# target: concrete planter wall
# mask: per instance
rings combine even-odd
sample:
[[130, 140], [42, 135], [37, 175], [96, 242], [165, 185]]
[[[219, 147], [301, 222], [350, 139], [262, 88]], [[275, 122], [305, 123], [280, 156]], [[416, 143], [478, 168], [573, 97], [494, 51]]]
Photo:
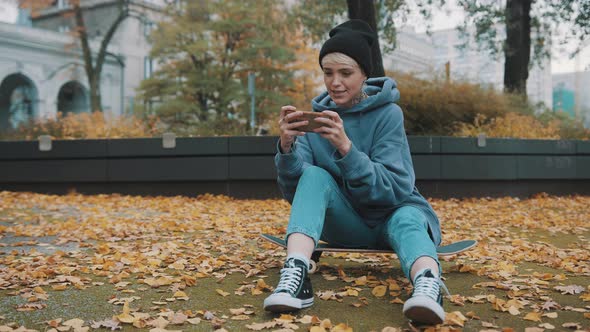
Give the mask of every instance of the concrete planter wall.
[[410, 141], [419, 188], [427, 195], [447, 197], [480, 196], [527, 196], [540, 192], [556, 194], [590, 194], [590, 141], [553, 140], [486, 139], [485, 146], [478, 146], [478, 138], [426, 137], [411, 137]]
[[[0, 190], [25, 190], [39, 192], [63, 193], [72, 190], [85, 193], [111, 193], [159, 195], [195, 195], [209, 193], [251, 198], [280, 197], [273, 160], [277, 137], [209, 137], [205, 138], [176, 138], [175, 148], [164, 148], [161, 138], [135, 139], [53, 141], [51, 151], [40, 151], [38, 141], [0, 142]], [[526, 196], [539, 192], [555, 194], [590, 194], [590, 141], [491, 139], [478, 142], [477, 138], [428, 137], [409, 137], [419, 190], [426, 196], [436, 197], [491, 196]]]

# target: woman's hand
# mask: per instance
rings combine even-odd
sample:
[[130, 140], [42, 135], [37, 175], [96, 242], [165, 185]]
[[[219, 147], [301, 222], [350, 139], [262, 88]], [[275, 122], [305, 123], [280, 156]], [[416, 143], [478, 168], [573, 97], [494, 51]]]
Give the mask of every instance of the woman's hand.
[[305, 135], [305, 133], [296, 129], [297, 127], [308, 124], [307, 120], [292, 122], [292, 120], [302, 115], [304, 113], [301, 111], [297, 111], [296, 107], [289, 105], [281, 107], [279, 120], [280, 138], [280, 148], [283, 153], [289, 153], [293, 144], [295, 140], [296, 136], [301, 136]]
[[314, 132], [318, 133], [324, 138], [328, 140], [339, 152], [341, 156], [345, 156], [349, 151], [352, 145], [352, 143], [346, 134], [344, 128], [342, 120], [337, 112], [329, 111], [324, 111], [321, 113], [329, 116], [329, 118], [319, 117], [314, 120], [323, 123], [323, 126], [314, 130]]

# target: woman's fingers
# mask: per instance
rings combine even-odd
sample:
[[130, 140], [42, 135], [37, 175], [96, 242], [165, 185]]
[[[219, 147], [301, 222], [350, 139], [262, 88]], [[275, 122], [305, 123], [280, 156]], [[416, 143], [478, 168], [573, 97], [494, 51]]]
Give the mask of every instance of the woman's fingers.
[[293, 130], [304, 125], [308, 124], [310, 122], [307, 120], [294, 121], [288, 120], [290, 119], [286, 117], [280, 120], [279, 121], [281, 130]]
[[321, 113], [329, 116], [330, 119], [335, 122], [342, 122], [342, 121], [339, 114], [337, 112], [331, 111], [329, 111], [325, 110], [327, 111], [322, 111]]
[[305, 134], [305, 132], [297, 130], [288, 130], [290, 131], [286, 131], [285, 134], [292, 136], [304, 136]]
[[322, 125], [324, 126], [317, 128], [332, 127], [333, 127], [335, 123], [331, 118], [322, 117], [318, 117], [314, 119], [316, 122], [324, 124]]
[[316, 121], [325, 125], [324, 127], [330, 127], [334, 128], [334, 127], [338, 128], [338, 124], [343, 124], [342, 120], [337, 112], [329, 111], [324, 111], [320, 113], [329, 117], [319, 117], [315, 119]]
[[280, 119], [284, 118], [289, 112], [295, 111], [297, 110], [295, 106], [290, 105], [286, 105], [281, 107], [280, 115]]
[[281, 107], [280, 115], [278, 123], [281, 132], [281, 136], [288, 136], [284, 138], [286, 139], [293, 140], [287, 137], [301, 136], [306, 133], [296, 129], [301, 126], [308, 124], [308, 120], [294, 121], [297, 117], [304, 113], [301, 111], [297, 111], [296, 107], [289, 105]]
[[302, 115], [304, 113], [301, 111], [287, 111], [287, 113], [283, 118], [285, 122], [289, 123], [293, 123], [293, 119], [294, 120]]

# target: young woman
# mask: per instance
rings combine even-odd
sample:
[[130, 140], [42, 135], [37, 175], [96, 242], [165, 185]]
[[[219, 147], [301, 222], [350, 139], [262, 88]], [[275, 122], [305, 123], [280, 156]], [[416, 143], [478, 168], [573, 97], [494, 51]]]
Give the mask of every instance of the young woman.
[[308, 133], [297, 130], [308, 120], [298, 120], [302, 112], [291, 106], [282, 106], [279, 119], [280, 137], [275, 161], [278, 172], [278, 182], [284, 196], [292, 205], [287, 232], [287, 256], [277, 288], [264, 302], [264, 309], [273, 312], [292, 311], [313, 305], [313, 292], [308, 274], [309, 260], [319, 239], [334, 245], [370, 248], [392, 248], [399, 257], [402, 269], [414, 286], [412, 296], [404, 303], [403, 312], [408, 318], [419, 323], [437, 324], [443, 322], [445, 314], [442, 305], [440, 270], [436, 249], [441, 240], [440, 223], [431, 207], [415, 188], [415, 177], [408, 144], [404, 129], [402, 111], [395, 103], [400, 97], [394, 81], [387, 77], [367, 79], [372, 69], [370, 48], [375, 38], [374, 32], [364, 21], [350, 20], [332, 29], [329, 38], [322, 46], [319, 57], [327, 91], [312, 100], [313, 111], [329, 116], [315, 119], [323, 126]]

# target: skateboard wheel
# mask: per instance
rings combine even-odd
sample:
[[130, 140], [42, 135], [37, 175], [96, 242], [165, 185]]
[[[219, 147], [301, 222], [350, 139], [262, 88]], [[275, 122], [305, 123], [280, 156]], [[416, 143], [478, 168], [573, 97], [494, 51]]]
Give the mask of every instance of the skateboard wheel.
[[314, 260], [310, 260], [309, 263], [310, 263], [309, 272], [310, 274], [314, 274], [318, 270], [318, 266], [316, 262]]

